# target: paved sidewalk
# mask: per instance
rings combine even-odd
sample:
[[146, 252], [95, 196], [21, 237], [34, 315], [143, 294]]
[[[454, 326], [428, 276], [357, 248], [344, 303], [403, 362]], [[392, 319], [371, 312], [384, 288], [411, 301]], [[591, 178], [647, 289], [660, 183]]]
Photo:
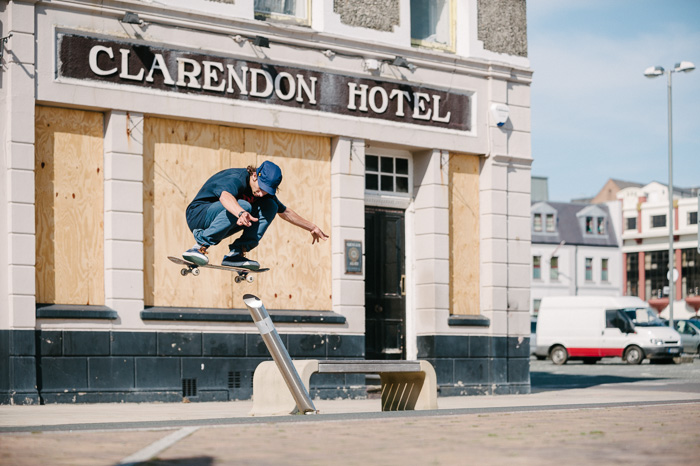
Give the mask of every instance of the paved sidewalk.
[[315, 400], [320, 415], [253, 418], [248, 415], [253, 402], [245, 401], [221, 403], [173, 403], [13, 406], [0, 406], [0, 465], [101, 465], [134, 464], [164, 465], [293, 464], [473, 464], [582, 464], [599, 463], [672, 464], [695, 463], [700, 453], [696, 430], [700, 416], [700, 384], [665, 380], [603, 385], [578, 389], [550, 391], [525, 395], [453, 397], [438, 398], [439, 410], [381, 414], [379, 400]]

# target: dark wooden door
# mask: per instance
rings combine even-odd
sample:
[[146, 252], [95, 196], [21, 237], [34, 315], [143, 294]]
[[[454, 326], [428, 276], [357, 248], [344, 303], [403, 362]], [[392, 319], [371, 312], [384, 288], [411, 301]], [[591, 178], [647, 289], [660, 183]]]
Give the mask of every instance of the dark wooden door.
[[366, 272], [365, 294], [366, 336], [366, 359], [405, 359], [405, 228], [404, 211], [371, 207], [367, 207], [365, 215]]

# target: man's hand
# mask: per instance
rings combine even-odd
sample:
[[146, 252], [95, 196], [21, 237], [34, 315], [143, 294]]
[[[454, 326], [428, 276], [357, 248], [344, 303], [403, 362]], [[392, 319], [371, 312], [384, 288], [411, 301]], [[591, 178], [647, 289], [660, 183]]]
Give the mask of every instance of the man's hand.
[[249, 212], [245, 211], [243, 211], [243, 213], [238, 217], [237, 221], [237, 225], [242, 226], [248, 227], [251, 226], [252, 222], [257, 222], [258, 218], [252, 216]]
[[319, 243], [321, 239], [324, 240], [324, 241], [328, 239], [328, 235], [325, 234], [318, 226], [314, 226], [314, 227], [310, 232], [313, 238], [312, 243], [313, 244], [314, 244], [318, 241]]

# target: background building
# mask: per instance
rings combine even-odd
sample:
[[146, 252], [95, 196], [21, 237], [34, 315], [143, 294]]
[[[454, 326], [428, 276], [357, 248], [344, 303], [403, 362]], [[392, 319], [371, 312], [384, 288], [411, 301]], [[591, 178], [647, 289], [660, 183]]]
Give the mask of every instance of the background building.
[[[668, 269], [669, 261], [668, 186], [657, 182], [653, 182], [644, 186], [623, 188], [617, 195], [622, 205], [623, 228], [622, 237], [623, 242], [622, 246], [624, 269], [623, 287], [626, 295], [638, 296], [647, 301], [660, 312], [663, 317], [668, 317], [669, 291]], [[698, 188], [686, 189], [674, 188], [673, 196], [674, 200], [673, 228], [674, 240], [674, 263], [679, 275], [675, 285], [674, 318], [686, 318], [696, 314], [700, 308], [700, 255], [698, 251]]]
[[550, 202], [537, 202], [532, 205], [531, 213], [532, 217], [532, 273], [531, 288], [532, 304], [531, 313], [536, 316], [542, 297], [553, 296], [604, 295], [619, 296], [622, 290], [622, 278], [621, 255], [616, 232], [620, 225], [615, 221], [615, 210], [604, 204], [599, 205]]
[[[520, 393], [529, 391], [530, 133], [530, 70], [527, 55], [525, 1], [311, 0], [307, 1], [115, 0], [10, 1], [0, 11], [1, 36], [12, 35], [5, 47], [0, 78], [0, 173], [5, 181], [0, 196], [0, 300], [0, 400], [5, 403], [239, 399], [251, 397], [252, 371], [269, 356], [240, 299], [247, 292], [262, 298], [293, 358], [425, 358], [435, 365], [442, 394]], [[204, 181], [219, 169], [259, 164], [266, 159], [278, 163], [285, 174], [279, 199], [330, 234], [330, 241], [312, 246], [308, 234], [282, 221], [275, 222], [253, 257], [272, 269], [249, 284], [235, 285], [230, 273], [206, 270], [199, 277], [185, 276], [167, 258], [192, 246], [183, 211]], [[321, 396], [363, 396], [363, 377], [317, 377], [312, 380], [312, 393]], [[221, 260], [226, 244], [209, 251], [213, 261]]]

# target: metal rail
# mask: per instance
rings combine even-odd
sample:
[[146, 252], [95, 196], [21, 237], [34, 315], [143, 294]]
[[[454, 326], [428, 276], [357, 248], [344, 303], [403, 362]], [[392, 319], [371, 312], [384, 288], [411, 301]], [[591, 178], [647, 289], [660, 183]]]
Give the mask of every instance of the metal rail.
[[269, 315], [260, 299], [252, 294], [247, 294], [242, 298], [248, 308], [255, 324], [258, 328], [266, 346], [277, 366], [295, 401], [298, 411], [296, 414], [315, 414], [317, 411], [292, 361], [273, 324]]

